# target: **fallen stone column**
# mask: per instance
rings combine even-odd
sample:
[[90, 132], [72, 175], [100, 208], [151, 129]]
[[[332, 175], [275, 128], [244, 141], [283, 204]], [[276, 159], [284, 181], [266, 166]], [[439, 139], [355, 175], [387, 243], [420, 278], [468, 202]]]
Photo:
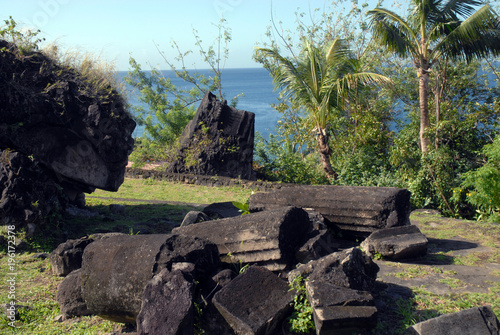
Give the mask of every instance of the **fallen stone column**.
[[195, 264], [195, 279], [201, 281], [218, 268], [219, 258], [217, 247], [210, 242], [193, 237], [178, 235], [157, 235], [117, 235], [91, 243], [86, 247], [83, 255], [81, 276], [82, 288], [82, 295], [89, 311], [102, 317], [117, 322], [134, 323], [141, 309], [141, 302], [146, 284], [163, 269], [171, 270], [174, 263], [186, 262]]
[[249, 208], [251, 212], [273, 209], [286, 206], [294, 206], [306, 209], [312, 209], [321, 214], [326, 220], [327, 225], [339, 229], [346, 237], [367, 237], [371, 233], [379, 229], [405, 225], [409, 225], [410, 203], [410, 193], [407, 189], [376, 187], [334, 186], [330, 185], [322, 186], [300, 185], [281, 189], [266, 193], [256, 193], [251, 196], [249, 202]]
[[293, 207], [287, 207], [268, 211], [229, 218], [198, 223], [183, 227], [175, 228], [173, 232], [181, 234], [199, 237], [211, 241], [217, 245], [222, 261], [228, 263], [258, 264], [272, 271], [278, 271], [292, 266], [296, 263], [295, 254], [297, 248], [304, 242], [303, 240], [311, 226], [307, 213], [301, 209]]

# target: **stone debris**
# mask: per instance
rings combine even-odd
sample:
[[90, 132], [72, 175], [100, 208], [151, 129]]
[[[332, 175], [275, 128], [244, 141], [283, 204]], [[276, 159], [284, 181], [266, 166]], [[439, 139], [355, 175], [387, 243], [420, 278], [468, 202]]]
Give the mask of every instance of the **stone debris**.
[[498, 335], [500, 332], [500, 324], [491, 307], [492, 306], [482, 306], [465, 310], [455, 313], [443, 315], [435, 318], [418, 323], [407, 330], [408, 335], [466, 335]]
[[321, 185], [316, 186], [306, 185], [298, 185], [268, 192], [256, 193], [249, 198], [249, 207], [252, 212], [257, 211], [268, 210], [285, 206], [295, 206], [301, 208], [310, 208], [319, 213], [324, 217], [328, 226], [339, 231], [345, 237], [365, 238], [371, 233], [380, 229], [409, 224], [410, 206], [410, 193], [407, 189], [376, 187], [368, 187]]
[[95, 241], [90, 238], [84, 238], [82, 239], [78, 239], [68, 240], [65, 242], [60, 244], [57, 248], [53, 250], [49, 256], [50, 261], [53, 273], [59, 276], [65, 276], [77, 269], [81, 268], [84, 249], [91, 243]]
[[366, 239], [360, 245], [362, 249], [368, 256], [373, 257], [377, 254], [389, 259], [398, 260], [423, 256], [427, 253], [428, 240], [420, 231], [417, 226], [409, 225], [384, 229], [374, 232]]
[[286, 282], [279, 278], [272, 272], [262, 267], [252, 266], [233, 280], [216, 294], [213, 300], [215, 306], [227, 322], [233, 329], [236, 334], [260, 335], [269, 334], [275, 334], [275, 331], [287, 315], [290, 310], [290, 304], [293, 300], [293, 292], [290, 291]]
[[310, 223], [307, 213], [301, 209], [293, 207], [287, 207], [268, 211], [235, 217], [209, 221], [183, 227], [175, 228], [173, 232], [209, 240], [217, 245], [222, 261], [227, 263], [242, 264], [257, 264], [265, 267], [273, 271], [283, 270], [296, 264], [295, 253], [298, 247], [305, 242], [304, 238], [310, 229]]

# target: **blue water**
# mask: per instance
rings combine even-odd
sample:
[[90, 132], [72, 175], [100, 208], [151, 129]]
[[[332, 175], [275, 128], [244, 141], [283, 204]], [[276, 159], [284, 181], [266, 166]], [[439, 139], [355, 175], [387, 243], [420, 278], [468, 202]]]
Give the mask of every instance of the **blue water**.
[[[277, 102], [278, 93], [273, 90], [272, 78], [270, 76], [268, 71], [262, 68], [244, 68], [242, 69], [225, 69], [222, 73], [222, 86], [224, 97], [228, 102], [235, 96], [239, 94], [244, 94], [238, 100], [237, 109], [245, 110], [255, 113], [255, 130], [259, 132], [266, 138], [275, 131], [275, 127], [280, 116], [270, 105]], [[129, 103], [133, 106], [138, 106], [140, 105], [138, 92], [134, 92], [132, 87], [125, 83]], [[181, 79], [176, 77], [173, 71], [162, 71], [165, 77], [171, 78], [173, 84], [180, 87], [186, 87], [186, 83]], [[142, 136], [144, 132], [144, 126], [137, 126], [133, 136], [138, 137]], [[118, 79], [124, 82], [124, 78], [127, 74], [126, 70], [117, 72]], [[198, 70], [199, 73], [208, 76], [213, 76], [212, 72], [208, 70]], [[218, 92], [211, 93], [218, 95]]]

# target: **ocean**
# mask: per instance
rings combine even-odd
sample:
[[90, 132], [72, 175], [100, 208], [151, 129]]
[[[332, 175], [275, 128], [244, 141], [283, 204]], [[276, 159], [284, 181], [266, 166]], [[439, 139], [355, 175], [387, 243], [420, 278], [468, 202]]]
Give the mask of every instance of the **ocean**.
[[[242, 68], [240, 69], [224, 69], [222, 73], [222, 87], [223, 93], [228, 102], [235, 96], [239, 94], [243, 94], [238, 100], [237, 109], [243, 110], [255, 113], [255, 131], [260, 133], [266, 139], [270, 134], [275, 132], [275, 127], [280, 116], [278, 112], [271, 107], [271, 104], [277, 103], [278, 92], [274, 90], [272, 79], [267, 70], [262, 68]], [[139, 100], [139, 93], [123, 81], [128, 71], [118, 71], [117, 76], [118, 80], [124, 82], [126, 88], [129, 103], [133, 106], [138, 106], [142, 103]], [[186, 87], [186, 83], [181, 79], [176, 77], [173, 71], [169, 70], [163, 71], [164, 76], [170, 78], [173, 84], [179, 87]], [[134, 137], [141, 137], [144, 133], [144, 126], [137, 126], [133, 134]], [[209, 70], [196, 70], [201, 74], [209, 76], [214, 74]], [[211, 93], [218, 95], [218, 92]]]

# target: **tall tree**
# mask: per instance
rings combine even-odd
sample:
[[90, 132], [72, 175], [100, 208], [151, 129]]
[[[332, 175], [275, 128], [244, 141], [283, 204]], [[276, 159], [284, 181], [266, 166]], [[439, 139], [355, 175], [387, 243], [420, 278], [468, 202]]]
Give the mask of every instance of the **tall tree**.
[[396, 54], [403, 57], [411, 56], [419, 79], [419, 94], [420, 122], [419, 141], [422, 153], [426, 153], [431, 142], [425, 131], [430, 125], [428, 101], [430, 74], [434, 65], [444, 58], [470, 60], [476, 58], [483, 58], [487, 56], [500, 54], [500, 20], [498, 16], [488, 4], [476, 10], [482, 1], [474, 0], [412, 0], [412, 10], [406, 20], [394, 12], [383, 8], [376, 8], [368, 12], [374, 37], [377, 42]]
[[276, 49], [258, 48], [257, 52], [262, 54], [264, 58], [270, 60], [266, 67], [270, 70], [275, 86], [280, 89], [288, 98], [306, 111], [312, 124], [315, 134], [322, 165], [325, 172], [329, 178], [336, 179], [336, 173], [333, 169], [330, 161], [331, 149], [329, 143], [329, 133], [328, 129], [334, 116], [339, 117], [347, 104], [355, 98], [355, 94], [360, 86], [376, 83], [380, 83], [390, 81], [386, 77], [374, 73], [361, 71], [361, 62], [353, 56], [344, 40], [337, 38], [321, 46], [315, 46], [309, 39], [304, 39], [301, 52], [298, 56], [286, 57], [282, 56]]

